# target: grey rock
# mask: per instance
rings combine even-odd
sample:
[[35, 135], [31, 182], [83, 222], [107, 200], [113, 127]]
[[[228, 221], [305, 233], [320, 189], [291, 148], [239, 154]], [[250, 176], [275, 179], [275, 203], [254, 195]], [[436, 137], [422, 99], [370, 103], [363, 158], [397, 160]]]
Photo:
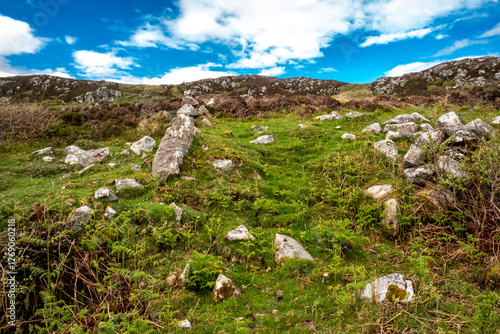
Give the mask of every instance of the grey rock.
[[495, 119], [494, 117], [491, 123], [496, 125], [499, 124], [500, 124], [500, 116], [496, 116]]
[[208, 109], [203, 105], [198, 108], [198, 113], [201, 115], [211, 116], [211, 115]]
[[480, 119], [477, 119], [469, 123], [464, 126], [463, 130], [471, 132], [481, 137], [489, 138], [495, 131], [494, 128], [487, 123]]
[[458, 116], [455, 112], [450, 112], [438, 118], [436, 122], [435, 128], [440, 130], [448, 136], [450, 136], [457, 132], [457, 131], [462, 130], [464, 126], [462, 122]]
[[119, 190], [125, 187], [144, 187], [134, 179], [116, 179], [114, 180], [117, 190]]
[[96, 191], [95, 190], [94, 197], [97, 199], [101, 199], [109, 201], [115, 201], [118, 199], [117, 198], [113, 191], [110, 189], [106, 187], [101, 187], [101, 188]]
[[38, 150], [32, 153], [32, 155], [45, 155], [54, 154], [54, 151], [52, 147], [48, 147], [40, 150]]
[[461, 170], [461, 163], [454, 159], [448, 156], [439, 156], [438, 159], [437, 166], [442, 172], [455, 178], [462, 178], [466, 177], [466, 173], [462, 171]]
[[241, 288], [237, 287], [233, 281], [227, 277], [221, 274], [218, 275], [213, 291], [213, 296], [216, 301], [219, 302], [223, 301], [229, 298], [235, 298], [240, 295], [242, 292]]
[[280, 234], [276, 234], [274, 239], [275, 247], [275, 254], [274, 258], [276, 263], [279, 265], [283, 265], [286, 260], [290, 258], [306, 259], [314, 261], [314, 259], [304, 248], [301, 244], [294, 239], [290, 237]]
[[177, 115], [183, 115], [193, 117], [197, 117], [201, 115], [201, 113], [200, 111], [195, 109], [191, 104], [185, 104], [178, 110], [177, 111]]
[[426, 162], [428, 155], [428, 151], [425, 149], [415, 144], [412, 144], [403, 159], [406, 164], [410, 166], [420, 166], [426, 163]]
[[433, 130], [433, 127], [428, 123], [424, 123], [420, 124], [420, 127], [423, 132], [428, 132]]
[[132, 171], [135, 172], [139, 172], [142, 168], [142, 166], [137, 164], [135, 164], [134, 166], [133, 164]]
[[72, 146], [67, 146], [63, 151], [64, 154], [69, 155], [69, 154], [76, 155], [80, 154], [85, 153], [85, 151], [74, 145], [70, 145]]
[[374, 123], [366, 127], [361, 131], [364, 132], [371, 132], [376, 134], [380, 134], [382, 131], [382, 129], [379, 123], [377, 122], [378, 123]]
[[314, 120], [325, 121], [332, 121], [341, 119], [343, 117], [335, 111], [330, 114], [326, 115], [321, 115], [314, 118]]
[[185, 285], [186, 283], [190, 283], [190, 278], [189, 280], [191, 268], [189, 261], [184, 268], [183, 271], [179, 277], [179, 279], [182, 285]]
[[116, 163], [108, 163], [108, 165], [111, 169], [112, 168], [116, 167]]
[[145, 136], [138, 141], [133, 143], [130, 147], [131, 150], [137, 155], [141, 155], [142, 152], [152, 152], [155, 145], [156, 145], [156, 141], [152, 138], [149, 136]]
[[201, 121], [202, 125], [209, 127], [212, 127], [212, 123], [206, 118], [203, 118]]
[[406, 139], [413, 140], [414, 136], [413, 133], [407, 132], [400, 132], [388, 131], [386, 135], [386, 139], [389, 140], [393, 141], [401, 138]]
[[440, 214], [448, 210], [452, 206], [456, 203], [456, 198], [452, 192], [444, 189], [440, 190], [431, 188], [432, 189], [424, 189], [416, 193], [416, 195], [425, 199], [424, 206], [427, 211], [432, 214]]
[[54, 157], [46, 156], [42, 158], [44, 159], [43, 160], [46, 162], [51, 162], [55, 160], [55, 159]]
[[368, 283], [363, 290], [361, 290], [358, 296], [361, 299], [367, 300], [376, 304], [382, 302], [387, 299], [392, 302], [396, 297], [394, 291], [397, 294], [405, 294], [404, 298], [398, 298], [400, 302], [408, 302], [412, 300], [414, 295], [413, 281], [404, 277], [406, 276], [399, 273], [394, 273], [375, 280], [372, 283]]
[[190, 331], [192, 330], [192, 326], [189, 320], [187, 318], [179, 323], [177, 327], [180, 329], [182, 329]]
[[130, 154], [130, 151], [128, 150], [123, 150], [120, 154], [127, 156], [131, 155]]
[[223, 159], [217, 159], [211, 162], [215, 168], [220, 169], [224, 171], [230, 171], [234, 169], [235, 167], [235, 166], [231, 160]]
[[117, 213], [114, 209], [108, 206], [105, 211], [104, 216], [106, 218], [112, 218], [116, 217]]
[[252, 125], [251, 128], [254, 132], [266, 131], [270, 128], [267, 126], [262, 126]]
[[431, 130], [433, 131], [426, 132], [420, 136], [419, 137], [415, 142], [415, 144], [421, 147], [431, 146], [435, 146], [440, 144], [443, 143], [444, 139], [445, 138], [443, 133], [439, 130]]
[[479, 136], [475, 133], [471, 131], [461, 130], [460, 130], [456, 132], [450, 137], [452, 145], [462, 146], [471, 144], [476, 143], [480, 140]]
[[429, 120], [418, 113], [415, 112], [410, 115], [413, 116], [415, 120], [415, 121], [420, 122], [425, 122], [429, 123], [430, 122]]
[[379, 151], [385, 155], [390, 159], [394, 161], [397, 159], [398, 155], [398, 150], [396, 145], [390, 140], [386, 140], [388, 139], [374, 143], [374, 148], [378, 151]]
[[461, 153], [454, 150], [449, 150], [446, 152], [446, 156], [448, 156], [456, 160], [463, 160], [467, 157], [465, 155]]
[[351, 140], [356, 138], [357, 137], [353, 134], [349, 133], [346, 133], [342, 135], [341, 138], [341, 139], [346, 140]]
[[405, 178], [407, 183], [412, 184], [419, 186], [424, 186], [428, 183], [433, 181], [435, 174], [434, 166], [430, 165], [428, 166], [422, 166], [405, 169], [404, 172]]
[[383, 123], [385, 124], [401, 124], [411, 122], [415, 122], [415, 117], [411, 115], [407, 114], [401, 114]]
[[93, 212], [91, 208], [86, 205], [85, 205], [81, 207], [75, 210], [75, 211], [71, 217], [70, 221], [74, 224], [72, 229], [76, 232], [82, 231], [83, 225], [88, 224], [92, 216]]
[[395, 191], [394, 187], [391, 185], [377, 185], [370, 187], [364, 191], [365, 194], [371, 196], [376, 199], [380, 199]]
[[187, 181], [193, 181], [197, 179], [194, 177], [189, 176], [185, 175], [183, 175], [179, 178], [182, 180]]
[[419, 126], [416, 123], [412, 122], [405, 122], [407, 123], [393, 124], [386, 124], [384, 128], [383, 132], [393, 131], [400, 132], [408, 132], [413, 133], [417, 132]]
[[183, 163], [183, 159], [191, 146], [197, 131], [193, 118], [183, 115], [178, 115], [173, 123], [173, 125], [167, 129], [165, 134], [161, 141], [158, 149], [154, 157], [152, 169], [153, 175], [157, 175], [166, 180], [170, 176], [179, 174], [179, 168]]
[[65, 161], [66, 164], [79, 164], [82, 166], [86, 166], [93, 163], [101, 160], [110, 155], [109, 148], [104, 148], [85, 151], [75, 146], [70, 146], [65, 148], [63, 152], [67, 154]]
[[172, 203], [168, 206], [172, 208], [173, 208], [176, 216], [176, 220], [177, 222], [181, 222], [182, 218], [183, 212], [182, 208], [178, 207], [175, 203]]
[[250, 143], [259, 144], [266, 144], [274, 142], [274, 136], [272, 135], [263, 135], [265, 136], [261, 136], [251, 141], [250, 142]]
[[92, 165], [89, 165], [84, 168], [77, 173], [80, 175], [84, 173], [88, 170], [94, 166], [94, 164], [90, 164]]
[[398, 237], [399, 231], [399, 220], [400, 208], [396, 199], [392, 198], [385, 202], [384, 217], [381, 222], [381, 224], [387, 233], [388, 233], [394, 238]]
[[210, 98], [210, 100], [206, 103], [208, 106], [212, 106], [216, 104], [214, 98]]
[[242, 224], [235, 229], [231, 231], [230, 231], [225, 235], [225, 239], [232, 241], [253, 240], [256, 238], [250, 233], [246, 227]]
[[350, 118], [354, 118], [363, 116], [363, 113], [357, 112], [350, 112], [346, 114], [346, 117]]

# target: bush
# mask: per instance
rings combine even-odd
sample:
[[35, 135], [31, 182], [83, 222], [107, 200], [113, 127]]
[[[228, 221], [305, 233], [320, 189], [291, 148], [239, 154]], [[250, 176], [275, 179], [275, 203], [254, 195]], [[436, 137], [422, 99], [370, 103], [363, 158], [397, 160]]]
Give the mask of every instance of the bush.
[[49, 136], [50, 129], [58, 125], [60, 121], [51, 109], [38, 104], [20, 104], [16, 105], [12, 104], [0, 104], [0, 140], [38, 140], [38, 139]]

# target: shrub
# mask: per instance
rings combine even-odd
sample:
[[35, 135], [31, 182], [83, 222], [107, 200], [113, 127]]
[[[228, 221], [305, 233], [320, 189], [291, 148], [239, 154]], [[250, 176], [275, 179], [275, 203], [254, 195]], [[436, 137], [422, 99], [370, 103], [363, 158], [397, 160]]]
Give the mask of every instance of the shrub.
[[58, 125], [60, 121], [51, 109], [38, 104], [20, 104], [16, 105], [12, 104], [0, 104], [0, 140], [5, 140], [9, 139], [14, 140], [36, 140], [48, 136], [50, 129]]

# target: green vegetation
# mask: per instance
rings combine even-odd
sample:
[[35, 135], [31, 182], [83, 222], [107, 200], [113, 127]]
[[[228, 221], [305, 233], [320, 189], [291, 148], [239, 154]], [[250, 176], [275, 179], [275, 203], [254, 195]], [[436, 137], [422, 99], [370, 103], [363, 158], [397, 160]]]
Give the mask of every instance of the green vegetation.
[[[404, 182], [402, 159], [392, 162], [374, 150], [372, 144], [386, 136], [360, 132], [368, 124], [417, 111], [434, 122], [449, 105], [377, 109], [358, 118], [327, 122], [313, 121], [314, 114], [300, 119], [295, 113], [265, 113], [265, 118], [230, 118], [213, 111], [212, 128], [196, 123], [200, 130], [181, 168], [181, 175], [196, 178], [188, 181], [178, 177], [162, 182], [150, 175], [154, 151], [145, 158], [121, 155], [126, 143], [150, 134], [158, 144], [169, 122], [160, 112], [147, 112], [148, 100], [138, 111], [127, 104], [89, 111], [84, 119], [81, 113], [66, 112], [49, 125], [62, 139], [45, 130], [14, 140], [13, 133], [27, 133], [29, 126], [3, 134], [0, 149], [0, 209], [2, 246], [7, 231], [7, 219], [15, 219], [18, 239], [18, 278], [17, 315], [25, 333], [162, 333], [183, 332], [176, 324], [189, 318], [196, 333], [497, 333], [500, 319], [499, 267], [489, 268], [498, 258], [498, 234], [469, 234], [467, 228], [472, 208], [488, 202], [479, 196], [498, 182], [498, 147], [489, 146], [471, 156], [471, 179], [464, 184], [454, 184], [465, 205], [436, 218], [422, 209], [423, 201], [414, 195], [415, 189]], [[414, 301], [400, 304], [406, 293], [393, 285], [388, 303], [372, 304], [358, 300], [357, 292], [373, 279], [396, 272], [409, 276], [416, 285]], [[363, 190], [375, 184], [392, 184], [401, 207], [399, 239], [392, 240], [379, 225], [383, 215], [383, 203], [365, 195]], [[83, 167], [64, 165], [63, 147], [73, 143], [84, 149], [109, 147], [111, 155], [80, 174]], [[290, 259], [281, 266], [274, 264], [274, 233], [285, 234], [299, 241], [317, 261]], [[210, 292], [220, 272], [242, 289], [242, 295], [216, 304]], [[114, 189], [114, 179], [134, 178], [145, 187], [116, 190], [117, 203], [94, 199], [94, 191], [104, 186]], [[85, 203], [93, 208], [94, 216], [81, 233], [72, 232], [71, 212]], [[479, 118], [489, 120], [498, 110], [465, 107], [453, 109], [467, 121]], [[244, 223], [256, 239], [241, 242], [227, 241], [224, 234]], [[209, 160], [230, 158], [238, 168], [230, 172], [215, 170]], [[46, 162], [30, 153], [47, 146], [54, 146], [56, 161]], [[248, 143], [262, 134], [273, 134], [276, 141], [265, 146]], [[344, 89], [350, 98], [367, 97], [364, 85]], [[179, 276], [187, 263], [191, 267], [186, 276], [190, 281], [181, 288]], [[403, 139], [396, 143], [402, 157], [412, 143]], [[172, 201], [184, 210], [182, 221], [176, 222]], [[119, 213], [112, 219], [102, 217], [108, 205]], [[254, 124], [270, 126], [268, 131], [256, 133], [249, 128]], [[356, 133], [356, 140], [341, 140], [345, 132]], [[498, 221], [489, 216], [490, 229], [498, 229]], [[0, 333], [8, 330], [4, 318], [0, 318]], [[141, 171], [133, 172], [131, 166], [142, 165]], [[2, 294], [1, 303], [7, 306], [7, 296]], [[132, 109], [135, 119], [126, 123]], [[297, 125], [309, 121], [301, 130]], [[286, 293], [277, 298], [278, 289]], [[102, 116], [104, 125], [95, 120]]]

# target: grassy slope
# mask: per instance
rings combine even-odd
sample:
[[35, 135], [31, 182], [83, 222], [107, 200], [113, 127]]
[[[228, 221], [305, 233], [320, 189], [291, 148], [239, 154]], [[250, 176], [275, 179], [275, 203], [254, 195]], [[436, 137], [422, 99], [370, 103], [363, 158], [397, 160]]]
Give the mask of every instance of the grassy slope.
[[[131, 167], [144, 161], [133, 154], [127, 157], [121, 155], [126, 139], [118, 138], [99, 143], [110, 148], [112, 155], [80, 176], [77, 171], [82, 168], [64, 166], [62, 147], [55, 147], [57, 162], [47, 163], [30, 153], [50, 143], [5, 145], [0, 154], [0, 199], [5, 214], [14, 208], [26, 232], [31, 228], [25, 209], [39, 204], [57, 211], [63, 218], [72, 211], [64, 202], [71, 197], [76, 200], [75, 208], [89, 202], [96, 210], [95, 219], [81, 237], [82, 250], [98, 238], [108, 241], [98, 246], [112, 255], [108, 258], [96, 259], [101, 266], [120, 267], [152, 275], [156, 281], [141, 286], [144, 276], [135, 283], [136, 293], [143, 292], [137, 305], [126, 314], [112, 316], [102, 309], [83, 317], [100, 319], [101, 332], [173, 332], [178, 321], [188, 318], [199, 333], [268, 333], [275, 332], [308, 333], [314, 324], [317, 333], [361, 333], [406, 331], [417, 332], [496, 332], [491, 326], [498, 313], [488, 314], [487, 291], [480, 290], [472, 280], [472, 269], [438, 255], [437, 250], [426, 248], [416, 227], [410, 238], [392, 242], [380, 232], [381, 203], [363, 196], [363, 190], [374, 184], [389, 183], [397, 189], [394, 196], [402, 203], [403, 232], [409, 232], [414, 220], [415, 203], [412, 188], [403, 182], [401, 160], [394, 164], [374, 151], [372, 143], [385, 137], [361, 132], [364, 127], [376, 121], [384, 121], [397, 114], [419, 111], [434, 122], [442, 111], [439, 107], [424, 110], [415, 108], [388, 113], [376, 112], [359, 118], [328, 122], [313, 122], [311, 118], [299, 119], [294, 115], [272, 114], [266, 119], [214, 119], [217, 123], [213, 128], [201, 127], [180, 173], [194, 177], [196, 181], [185, 181], [175, 178], [163, 184], [153, 180], [150, 167], [144, 166], [141, 172], [133, 174]], [[182, 268], [193, 255], [192, 250], [217, 257], [222, 263], [222, 272], [243, 288], [243, 296], [215, 305], [209, 290], [169, 289], [165, 281], [169, 272]], [[389, 303], [374, 305], [358, 301], [354, 295], [367, 281], [394, 272], [402, 272], [413, 277], [418, 289], [416, 301], [408, 304]], [[297, 238], [318, 261], [314, 264], [293, 259], [280, 268], [273, 263], [273, 233], [282, 233]], [[120, 201], [111, 204], [121, 215], [112, 222], [101, 219], [106, 203], [93, 199], [93, 192], [102, 186], [114, 187], [112, 181], [117, 178], [135, 178], [146, 187], [140, 191], [128, 189], [116, 193]], [[239, 243], [224, 241], [224, 234], [243, 223], [257, 237], [256, 241]], [[216, 171], [208, 161], [218, 158], [232, 159], [239, 167], [231, 172]], [[174, 202], [187, 211], [183, 226], [170, 222], [173, 214], [165, 205]], [[480, 117], [490, 120], [483, 110], [463, 110], [458, 113], [468, 121]], [[255, 145], [248, 142], [262, 134], [273, 134], [277, 141], [268, 145]], [[148, 317], [154, 309], [169, 309], [168, 316], [152, 323]], [[162, 248], [156, 243], [158, 232], [174, 238]], [[268, 131], [256, 135], [250, 128], [253, 124], [270, 126]], [[358, 137], [351, 142], [339, 138], [345, 132], [355, 133]], [[409, 147], [410, 142], [402, 141], [398, 143], [401, 157]], [[276, 290], [285, 290], [285, 298], [279, 302], [274, 295]], [[116, 244], [133, 249], [136, 253], [116, 251]], [[59, 323], [54, 332], [69, 330]], [[127, 233], [117, 233], [124, 221]], [[311, 122], [301, 130], [297, 124]], [[39, 280], [39, 289], [44, 289], [44, 280]], [[109, 161], [118, 164], [113, 169], [108, 166]], [[71, 173], [70, 178], [60, 179], [65, 173]], [[159, 293], [148, 297], [144, 291]], [[110, 232], [119, 234], [108, 240]], [[71, 329], [78, 333], [76, 322]]]

